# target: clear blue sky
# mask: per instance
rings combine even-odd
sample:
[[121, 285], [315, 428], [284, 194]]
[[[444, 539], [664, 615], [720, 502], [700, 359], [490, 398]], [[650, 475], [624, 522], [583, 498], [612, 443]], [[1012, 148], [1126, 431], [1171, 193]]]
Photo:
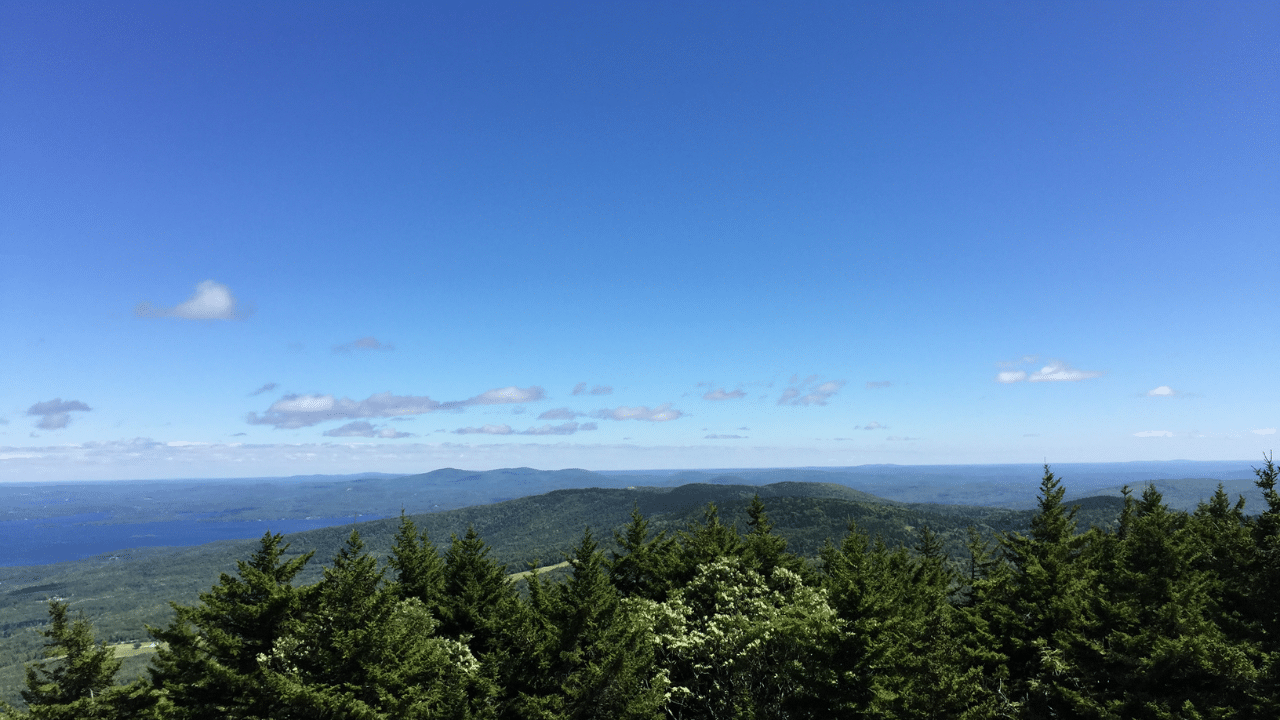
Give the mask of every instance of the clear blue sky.
[[1276, 444], [1280, 238], [1280, 7], [1277, 3], [5, 3], [0, 20], [0, 480], [230, 476], [517, 466], [610, 469], [1258, 458]]

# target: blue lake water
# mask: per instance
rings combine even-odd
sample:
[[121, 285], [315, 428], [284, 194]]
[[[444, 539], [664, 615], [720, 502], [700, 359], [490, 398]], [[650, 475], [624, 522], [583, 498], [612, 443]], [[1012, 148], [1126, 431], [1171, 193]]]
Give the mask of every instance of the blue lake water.
[[[74, 560], [131, 548], [166, 546], [193, 546], [221, 540], [248, 539], [260, 538], [265, 532], [290, 533], [352, 523], [352, 517], [331, 518], [283, 519], [264, 521], [231, 521], [187, 520], [126, 524], [103, 524], [109, 517], [109, 513], [88, 513], [54, 518], [0, 521], [0, 566], [20, 566], [39, 565]], [[373, 520], [377, 517], [361, 515], [360, 520]]]

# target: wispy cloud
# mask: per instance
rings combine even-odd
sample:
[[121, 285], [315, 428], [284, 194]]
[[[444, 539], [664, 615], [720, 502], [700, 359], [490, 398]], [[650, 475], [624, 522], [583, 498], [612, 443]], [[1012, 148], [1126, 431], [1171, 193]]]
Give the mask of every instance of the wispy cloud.
[[917, 437], [897, 436], [889, 436], [885, 440], [892, 441], [913, 441], [921, 439]]
[[507, 424], [493, 425], [487, 424], [480, 427], [466, 427], [457, 429], [453, 431], [456, 434], [478, 434], [501, 435], [509, 435], [513, 433], [512, 428]]
[[608, 395], [613, 393], [613, 387], [610, 386], [598, 385], [588, 388], [588, 383], [584, 382], [578, 382], [570, 393], [575, 396], [584, 394], [589, 395]]
[[275, 402], [261, 415], [251, 412], [245, 417], [248, 424], [271, 425], [278, 429], [295, 429], [329, 421], [412, 416], [440, 410], [460, 410], [469, 406], [520, 403], [544, 398], [544, 391], [539, 387], [519, 388], [513, 387], [493, 389], [464, 401], [438, 402], [426, 396], [398, 396], [388, 392], [375, 394], [364, 400], [356, 401], [327, 394], [289, 394]]
[[830, 381], [819, 384], [815, 384], [819, 376], [810, 376], [802, 381], [793, 375], [791, 385], [782, 394], [777, 402], [778, 405], [826, 405], [828, 400], [840, 390], [846, 383], [842, 380]]
[[27, 416], [36, 416], [41, 418], [36, 427], [46, 430], [53, 430], [65, 428], [71, 421], [70, 412], [86, 412], [92, 409], [86, 404], [77, 400], [62, 401], [60, 397], [52, 400], [34, 403], [27, 411]]
[[727, 393], [723, 388], [707, 392], [703, 396], [703, 400], [716, 401], [720, 401], [740, 398], [745, 397], [746, 393], [739, 389]]
[[1133, 433], [1133, 436], [1138, 437], [1173, 437], [1174, 433], [1169, 431], [1159, 430], [1147, 430]]
[[549, 424], [545, 424], [539, 427], [532, 427], [519, 433], [522, 435], [541, 436], [552, 435], [571, 435], [577, 432], [593, 431], [597, 429], [597, 424], [593, 422], [579, 424], [572, 421], [553, 426]]
[[513, 385], [508, 387], [493, 389], [463, 401], [451, 401], [439, 404], [441, 409], [455, 409], [478, 405], [514, 404], [537, 401], [545, 398], [545, 392], [542, 387], [534, 386], [526, 388], [518, 388]]
[[322, 435], [329, 437], [361, 437], [395, 439], [413, 437], [414, 433], [401, 432], [389, 427], [378, 428], [365, 421], [354, 421], [337, 428], [326, 431]]
[[1148, 391], [1146, 395], [1150, 397], [1171, 397], [1177, 394], [1170, 386], [1163, 385]]
[[709, 434], [704, 437], [704, 439], [747, 439], [747, 436], [743, 436], [734, 434]]
[[390, 344], [381, 342], [372, 336], [366, 336], [353, 341], [333, 346], [333, 352], [338, 353], [346, 353], [355, 350], [390, 351], [394, 350], [394, 346]]
[[238, 301], [227, 286], [212, 280], [205, 280], [197, 285], [193, 295], [186, 301], [170, 308], [156, 306], [147, 301], [140, 302], [135, 309], [135, 315], [148, 318], [167, 317], [196, 320], [231, 320], [247, 318], [248, 313], [240, 308]]
[[[1075, 369], [1065, 362], [1057, 360], [1050, 360], [1038, 370], [1029, 372], [1024, 370], [1008, 370], [1000, 371], [995, 378], [997, 382], [1008, 384], [1023, 382], [1075, 382], [1100, 376], [1104, 373], [1097, 371], [1087, 371]], [[1034, 362], [1035, 356], [1024, 356], [1021, 363]], [[998, 363], [1006, 367], [1017, 363]]]
[[278, 387], [278, 384], [274, 382], [268, 382], [249, 394], [250, 397], [259, 395], [274, 390]]
[[1251, 431], [1253, 434], [1262, 435], [1273, 435], [1277, 432], [1276, 428], [1262, 428], [1258, 429], [1255, 429]]
[[866, 389], [880, 389], [889, 387], [892, 385], [891, 381], [884, 380], [886, 381], [868, 381], [864, 384]]
[[537, 419], [550, 420], [571, 420], [580, 416], [585, 416], [586, 414], [575, 411], [566, 407], [564, 408], [558, 408], [546, 411], [539, 415]]
[[620, 407], [613, 409], [602, 409], [592, 413], [592, 417], [615, 420], [636, 420], [654, 422], [662, 422], [674, 420], [683, 416], [682, 411], [672, 408], [672, 403], [666, 403], [652, 409], [646, 406], [634, 407]]
[[261, 416], [251, 411], [246, 417], [246, 423], [259, 425], [271, 425], [278, 429], [293, 429], [310, 426], [327, 421], [414, 415], [432, 412], [443, 405], [426, 396], [397, 396], [387, 392], [375, 394], [364, 400], [354, 401], [348, 398], [336, 398], [332, 395], [311, 395], [289, 394], [274, 403]]
[[884, 429], [884, 426], [874, 420], [861, 428], [861, 429], [866, 430], [871, 430]]

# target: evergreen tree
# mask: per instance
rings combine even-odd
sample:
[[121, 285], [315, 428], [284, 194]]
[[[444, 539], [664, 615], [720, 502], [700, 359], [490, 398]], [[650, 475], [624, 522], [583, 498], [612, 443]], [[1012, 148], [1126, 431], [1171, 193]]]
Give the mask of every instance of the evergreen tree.
[[1116, 543], [1111, 546], [1114, 554], [1101, 577], [1107, 596], [1102, 600], [1106, 653], [1096, 667], [1100, 673], [1093, 684], [1099, 694], [1099, 707], [1113, 717], [1167, 719], [1186, 717], [1226, 717], [1235, 714], [1250, 695], [1257, 672], [1249, 645], [1229, 639], [1211, 619], [1215, 612], [1213, 597], [1221, 590], [1217, 577], [1202, 567], [1200, 555], [1204, 547], [1188, 528], [1188, 514], [1168, 510], [1155, 486], [1148, 486], [1138, 502], [1128, 492]]
[[691, 581], [698, 574], [700, 566], [725, 558], [741, 556], [744, 548], [742, 540], [736, 528], [721, 521], [718, 509], [714, 503], [709, 503], [704, 510], [702, 522], [691, 524], [689, 528], [681, 532], [667, 572], [667, 583], [669, 588], [679, 588]]
[[394, 591], [399, 598], [417, 598], [439, 619], [442, 615], [441, 606], [444, 589], [444, 564], [435, 547], [430, 541], [425, 531], [419, 533], [413, 521], [402, 511], [399, 526], [388, 562], [395, 573], [395, 584]]
[[439, 630], [442, 635], [465, 641], [477, 656], [483, 658], [502, 647], [503, 626], [518, 608], [516, 591], [507, 578], [506, 568], [489, 557], [491, 549], [479, 536], [473, 527], [469, 527], [463, 539], [453, 535], [451, 545], [445, 555], [443, 616]]
[[283, 557], [288, 547], [280, 534], [265, 533], [255, 554], [248, 561], [237, 561], [238, 577], [222, 573], [219, 584], [200, 596], [200, 603], [192, 607], [173, 604], [175, 619], [164, 629], [148, 628], [153, 636], [162, 643], [150, 670], [154, 684], [173, 705], [169, 715], [179, 720], [213, 718], [272, 718], [279, 715], [278, 698], [265, 687], [258, 657], [272, 654], [277, 640], [302, 610], [302, 595], [290, 582], [310, 559], [312, 552], [284, 562]]
[[26, 689], [20, 692], [23, 700], [27, 703], [33, 718], [56, 720], [70, 720], [114, 717], [106, 696], [121, 665], [114, 652], [104, 641], [95, 643], [92, 625], [82, 615], [74, 619], [69, 618], [68, 602], [53, 600], [49, 606], [50, 626], [40, 633], [48, 639], [44, 647], [45, 659], [26, 667]]
[[651, 538], [649, 534], [649, 521], [643, 517], [637, 508], [633, 508], [630, 522], [622, 532], [614, 531], [615, 540], [622, 552], [612, 552], [608, 567], [610, 580], [622, 598], [640, 597], [652, 600], [664, 600], [666, 596], [667, 580], [673, 560], [675, 541], [662, 532]]
[[619, 613], [620, 599], [606, 572], [604, 558], [588, 527], [570, 560], [574, 571], [568, 581], [556, 587], [555, 618], [559, 646], [555, 648], [558, 665], [555, 674], [566, 697], [565, 718], [580, 719], [603, 717], [636, 719], [658, 717], [662, 705], [664, 684], [655, 677], [654, 650], [650, 629], [630, 622]]
[[995, 573], [991, 578], [1000, 581], [987, 589], [982, 610], [1007, 657], [1010, 676], [1006, 697], [1020, 705], [1025, 718], [1096, 715], [1094, 690], [1086, 667], [1097, 663], [1098, 648], [1088, 640], [1096, 634], [1096, 573], [1084, 557], [1088, 538], [1076, 534], [1075, 508], [1068, 510], [1062, 503], [1065, 490], [1046, 464], [1041, 484], [1038, 511], [1033, 517], [1029, 534], [1009, 533], [999, 540], [1007, 571]]
[[1280, 470], [1273, 461], [1273, 455], [1267, 455], [1263, 467], [1255, 469], [1257, 487], [1261, 490], [1267, 507], [1253, 522], [1254, 549], [1250, 572], [1251, 600], [1248, 604], [1250, 619], [1256, 626], [1261, 649], [1267, 659], [1267, 669], [1259, 688], [1259, 696], [1263, 699], [1258, 706], [1258, 717], [1275, 717], [1280, 714], [1280, 603], [1276, 602], [1280, 595], [1280, 491], [1276, 488], [1280, 479]]
[[748, 519], [748, 531], [743, 540], [743, 556], [749, 566], [756, 570], [766, 578], [771, 578], [776, 567], [784, 567], [798, 574], [808, 582], [815, 581], [811, 567], [801, 558], [787, 551], [787, 540], [773, 533], [773, 523], [769, 520], [764, 503], [756, 493], [747, 509]]

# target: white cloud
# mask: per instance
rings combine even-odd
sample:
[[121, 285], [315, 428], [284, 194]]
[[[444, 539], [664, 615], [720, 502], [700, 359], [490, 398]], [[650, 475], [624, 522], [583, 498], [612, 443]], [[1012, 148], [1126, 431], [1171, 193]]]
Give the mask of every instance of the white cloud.
[[1150, 430], [1146, 431], [1142, 431], [1132, 434], [1136, 437], [1173, 437], [1174, 433], [1169, 431], [1157, 430]]
[[663, 422], [677, 419], [683, 416], [682, 411], [672, 408], [670, 402], [651, 409], [646, 406], [634, 407], [620, 407], [613, 409], [603, 409], [597, 411], [591, 415], [601, 419], [624, 420], [637, 420], [655, 422]]
[[815, 386], [811, 385], [817, 380], [819, 376], [810, 376], [801, 381], [793, 375], [791, 386], [785, 390], [777, 402], [778, 405], [826, 405], [828, 399], [838, 392], [845, 384], [844, 380], [830, 381]]
[[1162, 385], [1147, 392], [1146, 395], [1150, 397], [1168, 397], [1176, 395], [1176, 393], [1170, 386]]
[[588, 389], [588, 384], [585, 382], [578, 382], [570, 393], [575, 396], [584, 394], [595, 395], [608, 395], [613, 393], [613, 387], [609, 386], [596, 385]]
[[364, 350], [387, 351], [394, 350], [394, 346], [390, 344], [381, 342], [374, 337], [370, 336], [366, 336], [350, 342], [336, 345], [332, 348], [335, 353], [342, 353], [349, 352], [353, 350]]
[[227, 286], [212, 280], [206, 280], [198, 284], [191, 298], [172, 308], [158, 307], [144, 301], [136, 307], [135, 314], [141, 317], [171, 317], [198, 320], [223, 320], [242, 319], [248, 315], [240, 310], [236, 299]]
[[1096, 371], [1084, 371], [1075, 369], [1060, 361], [1052, 361], [1037, 372], [1033, 372], [1028, 379], [1029, 382], [1059, 382], [1066, 381], [1073, 382], [1100, 376], [1103, 373]]
[[46, 430], [53, 430], [65, 428], [71, 421], [70, 412], [86, 412], [92, 409], [86, 404], [78, 400], [62, 401], [60, 397], [49, 401], [38, 402], [32, 405], [27, 411], [27, 416], [37, 416], [41, 418], [36, 427]]
[[879, 423], [873, 420], [872, 422], [862, 427], [863, 430], [869, 430], [884, 429], [884, 426]]
[[888, 436], [885, 440], [892, 441], [913, 441], [921, 439], [917, 437], [895, 436]]
[[332, 395], [287, 395], [274, 403], [261, 416], [251, 411], [245, 418], [249, 424], [271, 425], [278, 429], [294, 429], [309, 426], [328, 421], [368, 418], [382, 418], [427, 413], [439, 408], [442, 404], [425, 396], [394, 396], [389, 391], [372, 395], [363, 401], [354, 401], [348, 398], [337, 399]]
[[703, 394], [703, 399], [711, 401], [720, 401], [745, 397], [746, 393], [739, 389], [731, 392], [727, 392], [723, 389], [717, 389]]
[[453, 431], [456, 434], [479, 434], [502, 435], [509, 435], [513, 433], [512, 428], [507, 424], [495, 425], [487, 424], [481, 427], [470, 427], [460, 428]]
[[707, 434], [704, 439], [747, 439], [747, 436], [743, 436], [734, 434]]
[[1263, 428], [1257, 429], [1250, 431], [1254, 434], [1261, 435], [1273, 435], [1277, 432], [1276, 428]]
[[[1024, 370], [1005, 370], [998, 373], [996, 377], [997, 382], [1008, 384], [1020, 382], [1075, 382], [1100, 376], [1104, 373], [1097, 371], [1086, 371], [1075, 369], [1065, 362], [1056, 360], [1050, 360], [1038, 370], [1029, 373]], [[1021, 362], [1031, 362], [1035, 360], [1034, 356], [1024, 356]], [[1003, 366], [1015, 365], [1017, 363], [998, 363]]]

